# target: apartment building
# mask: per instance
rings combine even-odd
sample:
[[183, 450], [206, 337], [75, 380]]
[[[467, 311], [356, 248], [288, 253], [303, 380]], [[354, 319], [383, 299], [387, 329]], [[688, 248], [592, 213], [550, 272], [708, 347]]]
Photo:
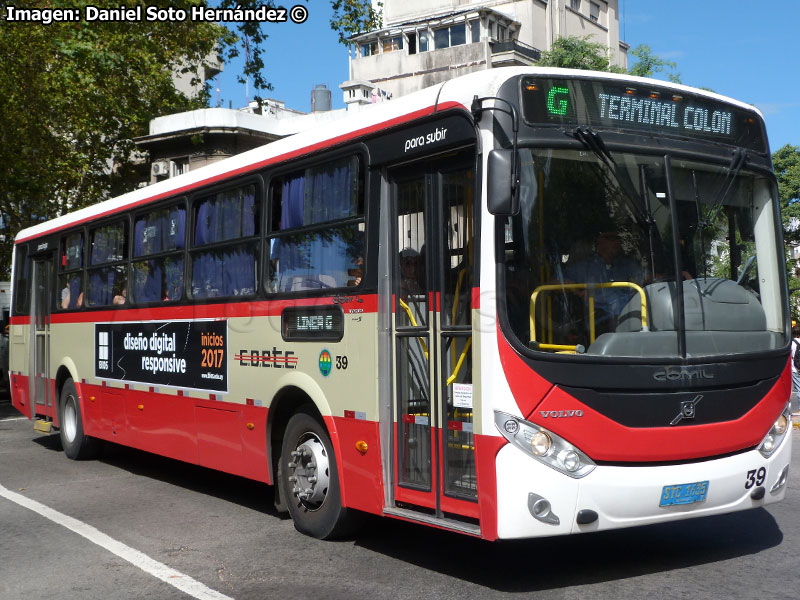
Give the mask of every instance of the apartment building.
[[384, 28], [354, 36], [350, 57], [350, 80], [341, 85], [347, 105], [361, 104], [402, 95], [469, 72], [504, 66], [534, 64], [555, 39], [562, 36], [591, 36], [591, 40], [607, 46], [612, 64], [627, 68], [628, 45], [619, 38], [619, 0], [383, 0]]

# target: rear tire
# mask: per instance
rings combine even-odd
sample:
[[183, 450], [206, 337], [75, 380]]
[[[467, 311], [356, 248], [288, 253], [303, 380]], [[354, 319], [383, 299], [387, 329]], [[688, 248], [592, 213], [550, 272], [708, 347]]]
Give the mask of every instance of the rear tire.
[[301, 533], [320, 539], [332, 539], [350, 533], [357, 523], [358, 513], [341, 505], [340, 484], [333, 445], [324, 426], [307, 412], [297, 412], [289, 421], [284, 435], [279, 470], [279, 481], [281, 498], [286, 504], [296, 529]]
[[79, 399], [75, 385], [72, 379], [66, 379], [60, 397], [60, 437], [63, 449], [67, 457], [74, 460], [84, 460], [94, 458], [98, 455], [100, 447], [100, 441], [84, 434], [82, 413]]

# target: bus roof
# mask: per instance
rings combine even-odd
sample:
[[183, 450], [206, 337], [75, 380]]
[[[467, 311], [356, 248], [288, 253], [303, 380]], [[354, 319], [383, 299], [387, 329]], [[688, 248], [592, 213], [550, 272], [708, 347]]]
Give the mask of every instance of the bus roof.
[[762, 115], [755, 107], [715, 93], [668, 82], [614, 73], [543, 67], [505, 67], [471, 73], [384, 103], [364, 106], [340, 119], [316, 128], [290, 136], [187, 173], [78, 210], [20, 231], [14, 241], [18, 243], [101, 217], [112, 215], [120, 211], [145, 205], [158, 200], [186, 193], [234, 175], [243, 174], [355, 140], [360, 137], [447, 109], [460, 108], [468, 110], [476, 91], [485, 96], [494, 96], [502, 84], [512, 78], [522, 75], [535, 75], [570, 78], [599, 78], [643, 84], [687, 92], [732, 104], [754, 112], [763, 119]]

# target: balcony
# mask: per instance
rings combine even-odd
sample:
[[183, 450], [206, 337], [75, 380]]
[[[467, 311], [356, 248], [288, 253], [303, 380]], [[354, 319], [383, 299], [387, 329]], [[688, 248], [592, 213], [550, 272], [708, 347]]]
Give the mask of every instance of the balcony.
[[511, 66], [525, 66], [534, 64], [541, 58], [541, 51], [517, 40], [506, 40], [490, 42], [491, 58], [492, 67]]

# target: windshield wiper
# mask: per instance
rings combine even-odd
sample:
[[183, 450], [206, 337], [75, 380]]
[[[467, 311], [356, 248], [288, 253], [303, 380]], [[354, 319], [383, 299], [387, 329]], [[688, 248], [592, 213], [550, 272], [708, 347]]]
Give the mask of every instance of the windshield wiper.
[[578, 127], [573, 131], [573, 136], [584, 144], [587, 148], [591, 150], [611, 169], [612, 165], [616, 166], [616, 162], [599, 135], [590, 128], [584, 128]]
[[616, 169], [617, 165], [613, 156], [606, 146], [598, 133], [587, 127], [577, 127], [573, 132], [573, 137], [582, 143], [585, 147], [593, 152], [607, 167], [622, 190], [630, 199], [639, 221], [651, 228], [656, 224], [647, 206], [645, 206], [641, 196], [637, 193], [628, 180], [619, 176]]
[[744, 267], [736, 282], [736, 283], [741, 285], [753, 265], [756, 258], [755, 254], [749, 258]]
[[718, 212], [731, 189], [742, 167], [747, 160], [747, 152], [738, 147], [727, 168], [727, 173], [708, 212], [698, 226], [703, 229], [716, 219]]

